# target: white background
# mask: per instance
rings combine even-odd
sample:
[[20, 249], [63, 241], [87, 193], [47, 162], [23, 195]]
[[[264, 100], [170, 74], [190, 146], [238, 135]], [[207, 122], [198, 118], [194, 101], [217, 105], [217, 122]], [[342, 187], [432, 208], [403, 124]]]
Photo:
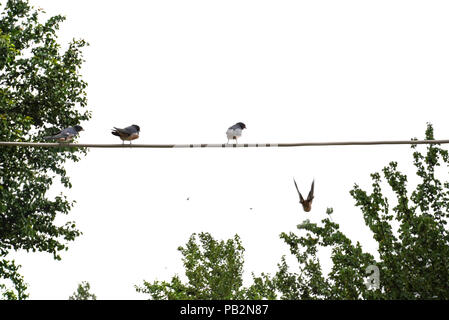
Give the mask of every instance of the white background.
[[[427, 120], [434, 125], [437, 139], [449, 138], [448, 114], [449, 56], [449, 1], [250, 1], [246, 0], [206, 1], [84, 1], [33, 0], [33, 5], [46, 9], [47, 15], [64, 14], [68, 19], [61, 25], [60, 42], [65, 44], [74, 37], [89, 41], [82, 72], [88, 84], [89, 109], [94, 113], [91, 121], [81, 124], [85, 129], [78, 141], [88, 143], [122, 143], [109, 132], [112, 126], [140, 125], [142, 137], [134, 143], [225, 143], [226, 129], [240, 120], [248, 126], [239, 142], [250, 143], [404, 139], [423, 138]], [[14, 255], [27, 282], [31, 299], [67, 299], [82, 280], [89, 281], [98, 299], [142, 299], [148, 296], [136, 293], [133, 286], [147, 280], [169, 280], [174, 273], [182, 274], [181, 254], [176, 250], [194, 232], [208, 231], [217, 239], [228, 239], [238, 232], [245, 248], [245, 285], [250, 278], [250, 272], [274, 272], [282, 254], [289, 254], [288, 247], [279, 238], [279, 233], [293, 231], [305, 218], [317, 222], [324, 218], [327, 207], [334, 207], [333, 219], [352, 240], [361, 242], [367, 251], [374, 253], [376, 246], [349, 191], [355, 183], [371, 191], [369, 174], [380, 170], [392, 160], [398, 160], [400, 169], [412, 175], [411, 152], [408, 146], [360, 146], [356, 147], [327, 147], [247, 149], [92, 149], [81, 162], [67, 166], [74, 187], [67, 191], [55, 184], [54, 193], [63, 192], [77, 202], [69, 216], [58, 219], [58, 223], [73, 219], [84, 234], [72, 243], [60, 262], [53, 260], [50, 254], [20, 252]], [[292, 177], [296, 178], [301, 191], [306, 195], [313, 177], [316, 181], [313, 211], [307, 214], [300, 208]], [[325, 267], [328, 252], [322, 252]]]

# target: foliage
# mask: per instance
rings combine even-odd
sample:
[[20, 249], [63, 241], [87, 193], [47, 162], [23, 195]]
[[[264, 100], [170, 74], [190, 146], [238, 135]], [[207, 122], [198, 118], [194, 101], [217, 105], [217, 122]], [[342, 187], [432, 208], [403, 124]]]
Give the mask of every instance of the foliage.
[[77, 289], [73, 294], [73, 295], [69, 297], [69, 300], [96, 300], [96, 295], [91, 293], [90, 292], [90, 283], [85, 281], [84, 281], [79, 284]]
[[[281, 238], [289, 245], [291, 253], [295, 256], [299, 264], [299, 273], [291, 273], [284, 257], [279, 265], [279, 270], [273, 279], [276, 288], [281, 294], [280, 299], [347, 299], [374, 298], [373, 293], [366, 288], [366, 275], [365, 271], [368, 266], [377, 264], [370, 253], [364, 253], [359, 243], [353, 244], [351, 240], [339, 230], [339, 225], [332, 222], [327, 218], [322, 220], [323, 226], [308, 222], [298, 225], [298, 230], [307, 232], [301, 236], [291, 233], [282, 233]], [[323, 273], [321, 264], [318, 254], [319, 247], [328, 247], [332, 247], [331, 257], [333, 264], [332, 270], [326, 277]], [[333, 210], [329, 209], [328, 213], [331, 214]]]
[[14, 261], [8, 261], [5, 259], [0, 260], [0, 275], [2, 275], [2, 278], [7, 279], [11, 282], [14, 289], [9, 288], [5, 283], [0, 283], [0, 290], [4, 299], [11, 300], [18, 300], [25, 299], [29, 296], [26, 292], [27, 286], [24, 282], [23, 278], [18, 272], [19, 266], [15, 265]]
[[[383, 176], [395, 195], [397, 204], [390, 210], [389, 199], [382, 194], [380, 173], [371, 174], [373, 191], [369, 193], [363, 190], [356, 184], [350, 193], [363, 213], [364, 220], [378, 244], [379, 257], [376, 261], [372, 255], [363, 251], [359, 243], [354, 244], [339, 230], [339, 226], [327, 218], [322, 220], [323, 226], [318, 226], [307, 222], [298, 226], [298, 230], [305, 230], [306, 234], [301, 236], [282, 233], [281, 238], [289, 245], [291, 253], [295, 256], [299, 264], [299, 273], [291, 273], [284, 258], [273, 280], [283, 299], [449, 299], [449, 234], [446, 226], [449, 215], [449, 183], [440, 181], [436, 176], [437, 167], [444, 165], [446, 175], [449, 164], [448, 152], [442, 149], [436, 144], [429, 144], [425, 155], [417, 151], [417, 145], [413, 145], [413, 163], [420, 181], [414, 190], [409, 194], [407, 187], [407, 176], [399, 171], [397, 162], [391, 162], [383, 170]], [[317, 254], [319, 247], [332, 247], [331, 257], [333, 265], [331, 272], [327, 276], [323, 274]], [[366, 270], [369, 265], [376, 265], [380, 270], [379, 287], [375, 290], [366, 286], [367, 277]], [[434, 140], [433, 129], [429, 123], [426, 132], [426, 140]]]
[[242, 278], [244, 260], [243, 255], [244, 249], [237, 234], [233, 238], [226, 241], [217, 241], [208, 233], [200, 233], [199, 235], [193, 234], [190, 238], [185, 247], [179, 247], [178, 249], [183, 256], [183, 262], [185, 269], [185, 274], [188, 280], [188, 283], [183, 283], [180, 278], [176, 275], [172, 277], [171, 282], [161, 281], [155, 281], [152, 283], [145, 281], [142, 287], [136, 286], [138, 292], [149, 294], [152, 299], [219, 299], [223, 300], [238, 299], [243, 299], [249, 296], [254, 297], [258, 296], [258, 289], [260, 285], [265, 279], [264, 275], [256, 280], [254, 285], [247, 289], [242, 286], [243, 281]]
[[[66, 18], [57, 15], [41, 23], [40, 15], [42, 10], [32, 8], [26, 0], [9, 0], [0, 12], [0, 141], [41, 141], [43, 136], [55, 133], [59, 129], [90, 119], [90, 113], [84, 109], [87, 103], [85, 90], [86, 84], [81, 78], [79, 70], [83, 61], [81, 49], [87, 44], [82, 40], [73, 40], [64, 51], [57, 42], [57, 32], [59, 25]], [[0, 147], [0, 259], [4, 259], [10, 251], [20, 249], [53, 253], [54, 259], [60, 259], [58, 252], [67, 249], [67, 241], [73, 241], [80, 233], [73, 222], [68, 222], [62, 226], [56, 225], [54, 221], [57, 215], [68, 214], [73, 204], [62, 194], [50, 199], [47, 192], [57, 176], [65, 188], [72, 187], [64, 166], [67, 160], [78, 161], [85, 152], [69, 148], [38, 148]], [[0, 279], [21, 279], [15, 270], [13, 275], [0, 268]], [[18, 298], [23, 297], [20, 282], [14, 282]]]

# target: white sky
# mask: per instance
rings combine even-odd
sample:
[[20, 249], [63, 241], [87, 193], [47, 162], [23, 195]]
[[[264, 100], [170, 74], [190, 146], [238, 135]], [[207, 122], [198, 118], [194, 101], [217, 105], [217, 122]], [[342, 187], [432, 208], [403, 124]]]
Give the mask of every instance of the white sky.
[[[250, 143], [400, 139], [422, 138], [427, 121], [433, 122], [437, 138], [449, 138], [448, 114], [449, 56], [449, 1], [261, 1], [233, 0], [219, 1], [83, 1], [33, 0], [35, 6], [44, 8], [49, 15], [61, 13], [68, 17], [60, 29], [60, 41], [65, 43], [74, 37], [86, 39], [91, 44], [85, 51], [84, 80], [88, 82], [89, 109], [94, 112], [91, 121], [81, 124], [85, 129], [78, 141], [88, 143], [121, 143], [109, 133], [112, 126], [127, 126], [135, 123], [141, 127], [141, 138], [134, 143], [225, 143], [225, 129], [240, 120], [248, 126], [239, 142]], [[325, 217], [326, 207], [334, 207], [333, 218], [353, 240], [360, 241], [367, 250], [374, 253], [375, 245], [349, 192], [355, 182], [370, 190], [369, 174], [382, 168], [391, 160], [399, 160], [400, 168], [411, 174], [411, 153], [408, 146], [361, 146], [357, 147], [330, 147], [246, 149], [92, 149], [81, 162], [67, 165], [74, 188], [63, 192], [78, 201], [69, 216], [84, 234], [73, 242], [58, 263], [49, 254], [20, 252], [14, 255], [27, 282], [31, 299], [68, 299], [80, 281], [89, 281], [98, 299], [142, 299], [148, 296], [135, 293], [134, 285], [146, 280], [169, 280], [174, 273], [182, 273], [181, 255], [176, 249], [194, 232], [209, 231], [215, 238], [226, 239], [238, 232], [245, 248], [245, 279], [249, 280], [250, 272], [274, 272], [282, 254], [288, 254], [288, 247], [278, 238], [281, 232], [295, 231], [297, 224], [307, 218], [316, 222]], [[302, 194], [307, 194], [312, 178], [316, 180], [316, 196], [312, 212], [306, 215], [300, 207], [291, 177], [296, 178]]]

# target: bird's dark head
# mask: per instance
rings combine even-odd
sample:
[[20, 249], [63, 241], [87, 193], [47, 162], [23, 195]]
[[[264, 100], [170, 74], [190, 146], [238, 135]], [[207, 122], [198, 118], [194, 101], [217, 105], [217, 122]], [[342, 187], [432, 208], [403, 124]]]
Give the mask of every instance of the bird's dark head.
[[244, 123], [240, 122], [238, 122], [237, 125], [239, 125], [241, 129], [246, 129], [246, 125]]
[[74, 128], [77, 132], [84, 131], [84, 130], [81, 126], [77, 125], [75, 125]]
[[140, 127], [137, 125], [133, 124], [132, 126], [138, 131], [136, 132], [140, 132]]

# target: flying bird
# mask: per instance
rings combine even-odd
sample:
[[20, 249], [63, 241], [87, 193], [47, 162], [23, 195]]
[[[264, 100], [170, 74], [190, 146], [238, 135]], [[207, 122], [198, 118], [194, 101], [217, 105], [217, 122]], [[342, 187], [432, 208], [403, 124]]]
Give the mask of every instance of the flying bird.
[[61, 131], [57, 134], [52, 136], [47, 136], [42, 139], [51, 140], [56, 140], [59, 142], [67, 142], [72, 141], [74, 137], [78, 135], [80, 131], [84, 131], [84, 130], [81, 126], [77, 125], [74, 125], [76, 126], [66, 128]]
[[244, 123], [240, 122], [239, 122], [234, 125], [228, 128], [227, 132], [226, 133], [228, 140], [227, 144], [228, 143], [229, 145], [229, 140], [233, 139], [234, 140], [238, 143], [237, 140], [242, 134], [243, 129], [246, 129], [246, 125]]
[[140, 131], [140, 127], [137, 125], [132, 125], [125, 128], [118, 128], [114, 127], [113, 131], [111, 133], [116, 136], [120, 137], [124, 145], [124, 141], [130, 141], [131, 145], [131, 141], [136, 139], [139, 138]]
[[302, 205], [305, 212], [310, 212], [311, 210], [312, 202], [314, 198], [314, 179], [311, 186], [311, 189], [306, 200], [305, 201], [301, 194], [296, 183], [295, 179], [293, 178], [296, 189], [299, 195], [300, 201], [300, 202]]

